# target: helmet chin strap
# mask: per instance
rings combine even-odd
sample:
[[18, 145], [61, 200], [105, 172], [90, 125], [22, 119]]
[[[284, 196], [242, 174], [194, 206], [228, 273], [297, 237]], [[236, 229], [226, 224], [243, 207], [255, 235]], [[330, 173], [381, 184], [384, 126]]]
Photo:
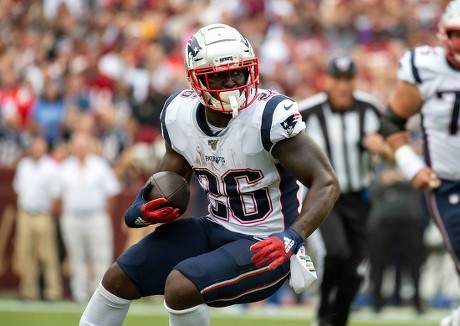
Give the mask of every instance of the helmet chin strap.
[[236, 118], [238, 115], [238, 103], [235, 96], [231, 95], [233, 96], [229, 96], [230, 103], [232, 110], [232, 118]]
[[233, 91], [221, 92], [220, 95], [221, 101], [228, 105], [229, 104], [232, 111], [232, 117], [235, 118], [238, 116], [239, 108], [240, 106], [238, 102], [237, 96], [241, 98], [240, 91], [238, 90], [231, 90]]

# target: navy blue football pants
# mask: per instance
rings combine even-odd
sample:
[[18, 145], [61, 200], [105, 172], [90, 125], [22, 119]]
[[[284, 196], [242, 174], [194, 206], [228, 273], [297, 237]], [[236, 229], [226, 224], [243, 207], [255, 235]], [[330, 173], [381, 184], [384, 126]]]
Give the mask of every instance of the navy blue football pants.
[[190, 217], [179, 219], [173, 222], [161, 225], [150, 234], [121, 254], [117, 262], [124, 272], [129, 276], [143, 296], [160, 295], [164, 294], [165, 281], [169, 273], [175, 268], [194, 283], [201, 293], [205, 301], [209, 306], [220, 307], [263, 300], [273, 294], [278, 290], [289, 275], [289, 261], [272, 271], [268, 270], [267, 266], [257, 267], [251, 260], [253, 253], [248, 248], [258, 240], [250, 236], [230, 231], [205, 217]]

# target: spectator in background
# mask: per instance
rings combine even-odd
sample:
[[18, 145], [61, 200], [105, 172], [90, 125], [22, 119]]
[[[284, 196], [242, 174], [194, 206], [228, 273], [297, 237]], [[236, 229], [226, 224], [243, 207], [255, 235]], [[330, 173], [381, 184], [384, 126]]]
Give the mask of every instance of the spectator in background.
[[33, 117], [36, 124], [36, 128], [45, 135], [48, 145], [52, 147], [55, 141], [61, 136], [65, 113], [65, 102], [63, 98], [62, 84], [61, 86], [58, 81], [48, 80], [45, 82], [43, 94], [38, 98], [33, 107]]
[[109, 164], [97, 154], [92, 151], [96, 148], [97, 140], [87, 133], [75, 132], [71, 137], [71, 154], [61, 165], [58, 181], [60, 186], [62, 203], [61, 228], [62, 235], [71, 266], [70, 286], [73, 299], [77, 302], [85, 302], [96, 288], [106, 270], [113, 261], [114, 251], [113, 229], [111, 217], [111, 210], [113, 198], [120, 192], [120, 185]]
[[167, 99], [167, 96], [164, 96], [158, 93], [151, 87], [145, 102], [133, 106], [133, 118], [136, 123], [138, 128], [136, 134], [136, 141], [145, 142], [153, 142], [157, 140], [160, 136], [161, 132], [160, 121], [159, 117], [164, 104]]
[[15, 71], [10, 68], [0, 68], [0, 166], [14, 166], [26, 147], [32, 123], [31, 118], [31, 109], [34, 100], [34, 96], [30, 88], [30, 84], [24, 80], [20, 80]]
[[19, 88], [19, 82], [16, 76], [15, 72], [7, 69], [2, 69], [0, 77], [0, 111], [3, 119], [4, 125], [17, 130], [20, 130], [20, 120], [21, 120], [18, 107], [19, 104], [17, 95]]
[[15, 127], [20, 132], [26, 133], [30, 131], [31, 125], [31, 112], [33, 104], [35, 100], [35, 96], [32, 89], [31, 83], [27, 80], [18, 76], [17, 72], [5, 69], [1, 70], [0, 102], [0, 106], [3, 113], [10, 126]]
[[328, 156], [337, 174], [341, 189], [341, 194], [330, 215], [319, 227], [326, 249], [323, 277], [320, 290], [320, 300], [316, 324], [320, 326], [343, 326], [347, 324], [351, 304], [359, 288], [363, 276], [358, 269], [365, 256], [366, 234], [366, 224], [371, 206], [368, 190], [371, 179], [371, 154], [375, 153], [390, 157], [392, 152], [384, 145], [383, 137], [377, 134], [380, 125], [379, 112], [370, 95], [355, 91], [355, 80], [357, 73], [356, 62], [349, 56], [338, 56], [329, 61], [327, 68], [328, 75], [323, 92], [299, 102], [299, 110], [306, 123], [306, 132], [321, 145]]
[[58, 175], [57, 171], [58, 165], [47, 153], [48, 148], [46, 140], [41, 136], [32, 137], [28, 155], [19, 161], [13, 182], [13, 187], [17, 195], [18, 217], [16, 231], [16, 251], [18, 256], [20, 281], [19, 290], [21, 299], [36, 300], [41, 299], [40, 275], [42, 274], [44, 282], [43, 296], [45, 300], [54, 301], [62, 298], [62, 282], [58, 252], [58, 243], [56, 222], [53, 216], [53, 205], [59, 193], [58, 183], [56, 181]]
[[66, 85], [64, 95], [65, 106], [66, 106], [65, 124], [67, 124], [69, 128], [73, 125], [78, 124], [78, 120], [81, 113], [87, 113], [91, 111], [91, 105], [89, 95], [87, 89], [84, 84], [84, 79], [82, 73], [74, 73], [68, 75], [66, 79]]

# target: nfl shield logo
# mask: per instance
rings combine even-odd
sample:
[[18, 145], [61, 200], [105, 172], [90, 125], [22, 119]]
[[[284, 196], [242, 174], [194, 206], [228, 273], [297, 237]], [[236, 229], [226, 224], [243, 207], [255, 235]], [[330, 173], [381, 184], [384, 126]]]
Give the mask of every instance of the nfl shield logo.
[[212, 150], [216, 150], [217, 146], [218, 140], [208, 140], [208, 144], [211, 148]]

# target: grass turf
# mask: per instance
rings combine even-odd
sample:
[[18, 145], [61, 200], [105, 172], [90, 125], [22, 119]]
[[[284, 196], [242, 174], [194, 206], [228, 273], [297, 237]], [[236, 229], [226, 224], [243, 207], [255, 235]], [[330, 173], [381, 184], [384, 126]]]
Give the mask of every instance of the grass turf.
[[[0, 299], [0, 326], [56, 326], [77, 325], [85, 306], [68, 302], [47, 303], [43, 302], [24, 302], [10, 299], [4, 300]], [[281, 326], [309, 326], [315, 310], [311, 306], [307, 307], [302, 306], [286, 307], [257, 306], [250, 309], [236, 308], [232, 307], [221, 309], [211, 309], [211, 326], [218, 326]], [[349, 326], [370, 326], [374, 325], [385, 326], [437, 326], [441, 318], [449, 313], [445, 310], [437, 311], [431, 311], [424, 315], [416, 316], [411, 308], [388, 308], [382, 313], [377, 315], [365, 309], [352, 313]], [[147, 300], [133, 303], [123, 326], [137, 326], [168, 325], [168, 318], [161, 301], [151, 301]]]
[[[0, 325], [29, 326], [52, 326], [77, 325], [80, 317], [80, 313], [70, 312], [65, 313], [61, 312], [6, 312], [4, 311], [0, 313]], [[305, 326], [310, 325], [310, 320], [306, 318], [302, 319], [284, 319], [272, 317], [260, 317], [256, 318], [252, 317], [237, 316], [227, 317], [220, 316], [212, 318], [211, 324], [214, 326], [233, 326], [237, 325], [242, 326], [246, 325], [255, 326]], [[163, 325], [168, 325], [168, 320], [167, 316], [128, 315], [123, 326], [140, 326]], [[359, 326], [378, 325], [382, 326], [411, 325], [417, 326], [426, 325], [437, 325], [432, 321], [424, 321], [422, 317], [419, 321], [377, 321], [370, 323], [370, 321], [352, 321], [349, 326]]]

